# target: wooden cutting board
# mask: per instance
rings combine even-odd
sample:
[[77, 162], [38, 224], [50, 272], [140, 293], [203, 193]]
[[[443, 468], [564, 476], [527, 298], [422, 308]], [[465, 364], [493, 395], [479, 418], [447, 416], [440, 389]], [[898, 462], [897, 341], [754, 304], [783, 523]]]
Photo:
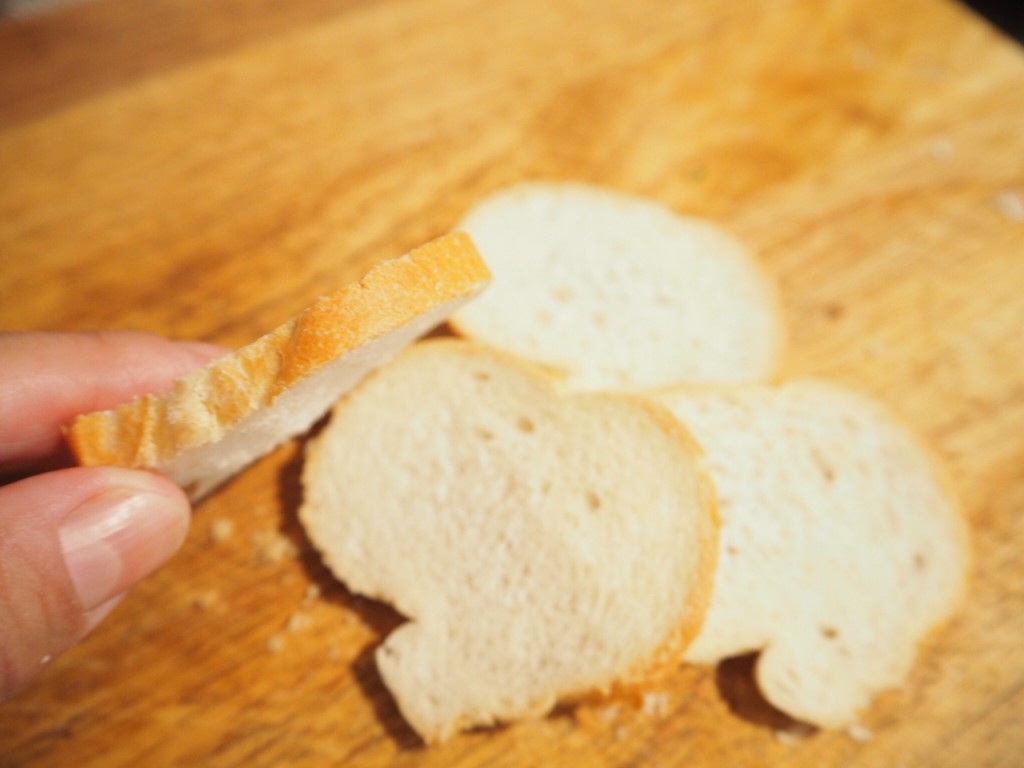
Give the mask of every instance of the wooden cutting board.
[[235, 346], [243, 344], [378, 261], [446, 231], [472, 201], [520, 179], [568, 179], [613, 186], [722, 223], [756, 248], [781, 284], [792, 338], [787, 373], [830, 376], [882, 399], [932, 442], [953, 473], [976, 537], [977, 567], [968, 603], [953, 624], [928, 643], [906, 688], [879, 698], [852, 733], [796, 734], [751, 696], [749, 659], [714, 670], [681, 669], [645, 713], [624, 707], [604, 726], [583, 725], [568, 711], [518, 726], [464, 735], [439, 748], [424, 750], [400, 717], [371, 663], [373, 646], [399, 619], [333, 583], [296, 523], [301, 445], [287, 445], [198, 507], [189, 541], [175, 561], [139, 587], [89, 640], [51, 665], [27, 693], [0, 708], [0, 766], [286, 765], [1009, 766], [1024, 761], [1024, 54], [951, 1], [931, 0], [547, 2], [543, 0], [294, 0], [286, 4], [255, 0], [102, 0], [36, 19], [0, 23], [0, 327], [7, 330], [130, 327]]

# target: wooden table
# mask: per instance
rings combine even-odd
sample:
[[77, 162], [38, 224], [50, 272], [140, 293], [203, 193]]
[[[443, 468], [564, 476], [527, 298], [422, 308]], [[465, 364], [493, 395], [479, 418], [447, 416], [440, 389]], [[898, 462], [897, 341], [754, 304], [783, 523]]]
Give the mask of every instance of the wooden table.
[[141, 328], [240, 346], [369, 266], [449, 229], [469, 203], [520, 179], [574, 179], [620, 188], [720, 222], [755, 247], [782, 285], [791, 333], [790, 373], [830, 376], [882, 398], [933, 443], [952, 469], [974, 529], [978, 557], [971, 597], [960, 617], [925, 649], [906, 689], [880, 697], [855, 732], [779, 738], [780, 722], [745, 695], [748, 665], [680, 670], [663, 692], [666, 713], [621, 712], [608, 728], [582, 727], [570, 712], [424, 749], [402, 721], [375, 671], [370, 651], [398, 619], [387, 610], [352, 596], [329, 578], [296, 523], [300, 445], [279, 449], [200, 507], [183, 553], [135, 592], [93, 637], [50, 667], [31, 690], [0, 709], [0, 766], [282, 765], [1007, 766], [1024, 764], [1024, 62], [1021, 50], [948, 0], [737, 1], [337, 0], [101, 0], [46, 16], [0, 24], [0, 329]]

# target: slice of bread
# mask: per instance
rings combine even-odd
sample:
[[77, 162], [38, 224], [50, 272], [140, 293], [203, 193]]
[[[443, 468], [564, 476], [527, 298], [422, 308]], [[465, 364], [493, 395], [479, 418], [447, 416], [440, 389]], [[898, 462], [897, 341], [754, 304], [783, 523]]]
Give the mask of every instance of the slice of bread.
[[375, 654], [379, 671], [407, 721], [428, 742], [438, 742], [464, 728], [543, 715], [559, 700], [634, 683], [677, 666], [703, 615], [717, 547], [717, 521], [706, 477], [700, 472], [692, 440], [666, 410], [626, 395], [586, 394], [563, 397], [547, 375], [499, 352], [461, 340], [439, 339], [417, 344], [369, 378], [335, 408], [331, 421], [307, 448], [301, 521], [328, 566], [352, 591], [390, 603], [410, 621], [388, 636]]
[[455, 234], [436, 239], [404, 256], [378, 264], [361, 281], [320, 299], [297, 317], [249, 345], [176, 382], [169, 394], [140, 398], [113, 410], [82, 415], [71, 426], [67, 438], [80, 464], [143, 467], [160, 470], [187, 490], [194, 500], [201, 497], [254, 460], [308, 428], [364, 376], [439, 323], [488, 284], [489, 272], [467, 235]]
[[685, 658], [705, 664], [752, 651], [762, 651], [755, 670], [759, 686], [772, 705], [800, 720], [826, 727], [848, 726], [875, 693], [904, 683], [924, 635], [948, 617], [964, 592], [969, 558], [966, 526], [933, 460], [913, 437], [875, 402], [827, 383], [803, 380], [776, 387], [694, 388], [661, 393], [657, 399], [671, 409], [704, 449], [706, 466], [716, 487], [722, 521], [718, 569], [707, 619]]
[[487, 295], [453, 315], [451, 325], [460, 333], [564, 372], [575, 388], [628, 390], [687, 382], [741, 382], [770, 380], [779, 364], [783, 343], [781, 306], [775, 288], [750, 252], [729, 234], [706, 221], [682, 217], [652, 202], [581, 185], [531, 185], [516, 186], [476, 205], [456, 228], [469, 232], [496, 277]]

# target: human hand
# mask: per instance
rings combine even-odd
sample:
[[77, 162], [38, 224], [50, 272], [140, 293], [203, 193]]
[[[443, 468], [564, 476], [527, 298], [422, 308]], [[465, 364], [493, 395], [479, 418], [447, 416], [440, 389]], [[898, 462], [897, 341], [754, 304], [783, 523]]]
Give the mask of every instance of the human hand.
[[116, 605], [132, 586], [163, 564], [182, 545], [190, 519], [190, 506], [183, 492], [163, 476], [141, 470], [75, 467], [62, 439], [62, 428], [80, 413], [112, 407], [144, 393], [166, 391], [174, 379], [210, 361], [223, 351], [205, 344], [177, 343], [147, 334], [130, 332], [0, 334], [0, 702], [12, 696], [52, 659], [84, 638]]

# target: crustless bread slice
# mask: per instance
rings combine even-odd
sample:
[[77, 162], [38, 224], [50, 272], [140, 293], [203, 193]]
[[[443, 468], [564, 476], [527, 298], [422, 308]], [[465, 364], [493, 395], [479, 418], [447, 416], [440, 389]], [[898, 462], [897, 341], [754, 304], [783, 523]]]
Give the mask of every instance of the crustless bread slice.
[[113, 410], [82, 415], [73, 424], [67, 437], [80, 464], [144, 467], [160, 470], [188, 490], [193, 499], [201, 497], [242, 468], [290, 438], [305, 431], [333, 405], [341, 395], [415, 339], [431, 329], [488, 284], [489, 273], [468, 237], [460, 233], [439, 238], [403, 256], [377, 265], [361, 281], [322, 298], [297, 317], [249, 345], [176, 382], [171, 392], [161, 396], [146, 396]]
[[563, 372], [575, 388], [627, 390], [686, 382], [741, 382], [770, 380], [778, 366], [783, 345], [782, 314], [775, 288], [750, 252], [729, 234], [708, 222], [679, 215], [653, 202], [585, 186], [526, 184], [501, 193], [474, 206], [457, 227], [470, 234], [496, 276], [489, 293], [454, 314], [451, 323], [458, 332]]
[[550, 378], [510, 357], [467, 342], [448, 339], [418, 343], [368, 379], [335, 407], [331, 421], [307, 448], [301, 521], [329, 567], [352, 591], [391, 603], [410, 620], [387, 638], [376, 652], [377, 667], [405, 718], [427, 742], [438, 742], [467, 727], [545, 714], [559, 700], [640, 681], [675, 665], [702, 618], [716, 550], [717, 522], [712, 498], [690, 439], [670, 414], [651, 403], [622, 395], [560, 395]]
[[968, 563], [967, 529], [930, 455], [877, 403], [832, 384], [803, 380], [776, 387], [692, 388], [660, 393], [657, 399], [671, 409], [704, 449], [707, 469], [716, 487], [722, 521], [719, 563], [706, 622], [685, 657], [692, 662], [709, 663], [746, 652], [760, 651], [755, 677], [770, 703], [797, 719], [827, 727], [848, 726], [876, 693], [905, 681], [920, 641], [952, 612], [964, 593]]

